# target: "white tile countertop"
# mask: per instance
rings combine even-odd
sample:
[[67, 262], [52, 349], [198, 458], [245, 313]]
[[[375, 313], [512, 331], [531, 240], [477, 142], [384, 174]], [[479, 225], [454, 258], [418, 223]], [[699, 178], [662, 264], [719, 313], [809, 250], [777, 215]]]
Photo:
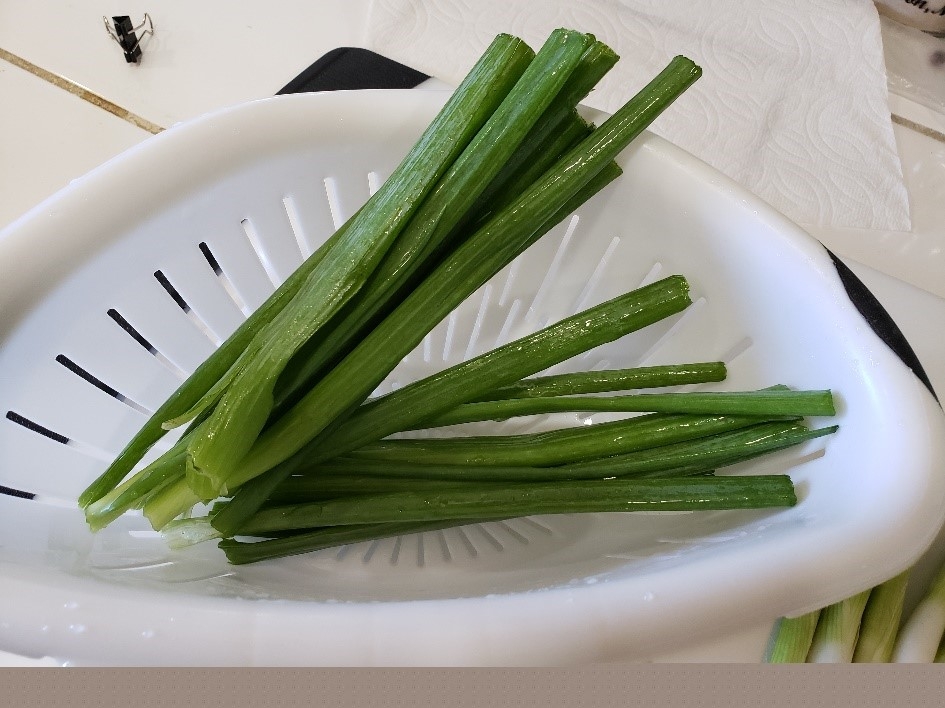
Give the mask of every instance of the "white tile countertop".
[[[192, 3], [170, 0], [152, 6], [133, 0], [120, 6], [98, 0], [62, 1], [54, 5], [23, 0], [0, 0], [0, 92], [4, 109], [0, 114], [0, 229], [79, 176], [168, 126], [221, 107], [272, 95], [324, 53], [339, 46], [362, 46], [371, 0], [270, 0], [262, 12], [254, 5], [217, 2]], [[810, 232], [850, 265], [898, 322], [939, 392], [945, 392], [945, 255], [945, 111], [893, 92], [889, 103], [912, 211], [913, 228], [909, 233], [808, 228]], [[760, 661], [771, 627], [744, 627], [728, 636], [666, 656], [653, 657], [653, 661]], [[102, 19], [120, 11], [137, 23], [148, 11], [156, 32], [143, 41], [144, 57], [140, 65], [127, 64], [118, 45], [108, 36]], [[0, 666], [57, 665], [51, 659], [30, 659], [0, 652]], [[928, 563], [945, 557], [945, 543], [937, 543]]]

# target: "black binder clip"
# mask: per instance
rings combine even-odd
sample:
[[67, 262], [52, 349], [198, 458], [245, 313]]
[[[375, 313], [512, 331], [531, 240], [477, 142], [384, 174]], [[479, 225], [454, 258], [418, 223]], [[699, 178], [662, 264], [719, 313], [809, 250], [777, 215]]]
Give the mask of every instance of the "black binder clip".
[[[146, 35], [153, 35], [154, 31], [153, 23], [149, 14], [145, 13], [143, 21], [138, 26], [133, 26], [129, 16], [112, 16], [113, 26], [109, 24], [108, 17], [103, 17], [104, 24], [109, 34], [122, 48], [127, 63], [139, 63], [142, 55], [141, 42]], [[147, 28], [138, 37], [137, 32], [147, 26]]]

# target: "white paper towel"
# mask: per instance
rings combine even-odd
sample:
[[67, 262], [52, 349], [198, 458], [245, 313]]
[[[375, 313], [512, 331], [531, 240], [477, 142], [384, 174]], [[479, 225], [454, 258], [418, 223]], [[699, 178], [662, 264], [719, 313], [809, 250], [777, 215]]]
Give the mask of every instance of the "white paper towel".
[[554, 27], [567, 27], [592, 33], [615, 49], [622, 59], [585, 102], [595, 108], [613, 112], [678, 54], [687, 55], [703, 68], [703, 77], [652, 125], [652, 130], [708, 162], [802, 225], [905, 231], [910, 229], [908, 200], [892, 129], [878, 15], [870, 0], [704, 0], [696, 3], [664, 0], [374, 0], [368, 25], [367, 47], [452, 84], [458, 83], [498, 32], [519, 35], [537, 49]]

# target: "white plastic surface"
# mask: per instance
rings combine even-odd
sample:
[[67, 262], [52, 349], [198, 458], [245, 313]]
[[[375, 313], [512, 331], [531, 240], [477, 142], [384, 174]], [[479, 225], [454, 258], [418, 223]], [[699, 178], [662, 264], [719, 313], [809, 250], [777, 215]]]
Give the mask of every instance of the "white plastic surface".
[[[934, 537], [945, 506], [945, 482], [936, 473], [945, 453], [941, 411], [917, 380], [877, 338], [850, 304], [822, 247], [781, 216], [667, 142], [646, 134], [623, 157], [625, 176], [475, 294], [399, 367], [381, 389], [416, 378], [668, 273], [681, 272], [692, 282], [695, 304], [683, 315], [559, 366], [556, 370], [724, 359], [731, 372], [722, 389], [785, 384], [836, 390], [841, 404], [838, 435], [749, 468], [790, 471], [802, 501], [789, 511], [547, 517], [406, 537], [249, 566], [231, 567], [212, 545], [170, 553], [140, 517], [130, 516], [93, 537], [71, 501], [177, 382], [227, 333], [385, 177], [439, 107], [442, 95], [422, 92], [360, 92], [278, 97], [223, 111], [152, 138], [72, 185], [0, 233], [0, 466], [0, 485], [37, 494], [33, 501], [0, 495], [0, 623], [7, 650], [92, 664], [549, 664], [641, 657], [739, 627], [820, 606], [873, 584], [910, 564]], [[535, 430], [568, 421], [560, 417], [505, 424], [507, 431]], [[107, 313], [116, 311], [152, 346], [149, 352]], [[63, 364], [63, 356], [120, 396], [102, 390]], [[23, 418], [58, 434], [56, 441], [22, 425]], [[156, 272], [188, 303], [187, 311], [172, 298]], [[205, 257], [208, 248], [221, 268], [216, 275]]]

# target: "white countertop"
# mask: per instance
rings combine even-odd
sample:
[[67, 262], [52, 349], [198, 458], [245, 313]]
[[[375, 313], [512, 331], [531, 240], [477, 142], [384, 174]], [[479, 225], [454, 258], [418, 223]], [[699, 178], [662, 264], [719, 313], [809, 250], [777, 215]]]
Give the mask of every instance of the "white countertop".
[[[115, 4], [92, 0], [38, 3], [27, 0], [4, 0], [0, 5], [0, 94], [5, 108], [0, 114], [0, 226], [5, 225], [71, 181], [159, 130], [213, 109], [271, 95], [327, 51], [342, 46], [362, 46], [370, 0], [270, 1], [262, 12], [255, 6], [212, 1], [196, 4], [171, 0], [152, 6], [133, 1], [119, 8], [137, 22], [150, 11], [156, 33], [145, 40], [141, 65], [126, 64], [116, 43], [108, 37], [102, 17], [117, 12]], [[811, 233], [848, 262], [890, 312], [912, 344], [937, 390], [945, 391], [945, 227], [945, 115], [894, 93], [889, 102], [912, 209], [913, 229], [908, 233], [810, 228]], [[737, 628], [730, 636], [654, 659], [658, 661], [757, 661], [762, 657], [770, 626]], [[50, 659], [30, 659], [0, 652], [0, 666], [56, 665]], [[932, 558], [937, 560], [942, 544], [937, 544]], [[105, 100], [96, 104], [89, 93]]]

